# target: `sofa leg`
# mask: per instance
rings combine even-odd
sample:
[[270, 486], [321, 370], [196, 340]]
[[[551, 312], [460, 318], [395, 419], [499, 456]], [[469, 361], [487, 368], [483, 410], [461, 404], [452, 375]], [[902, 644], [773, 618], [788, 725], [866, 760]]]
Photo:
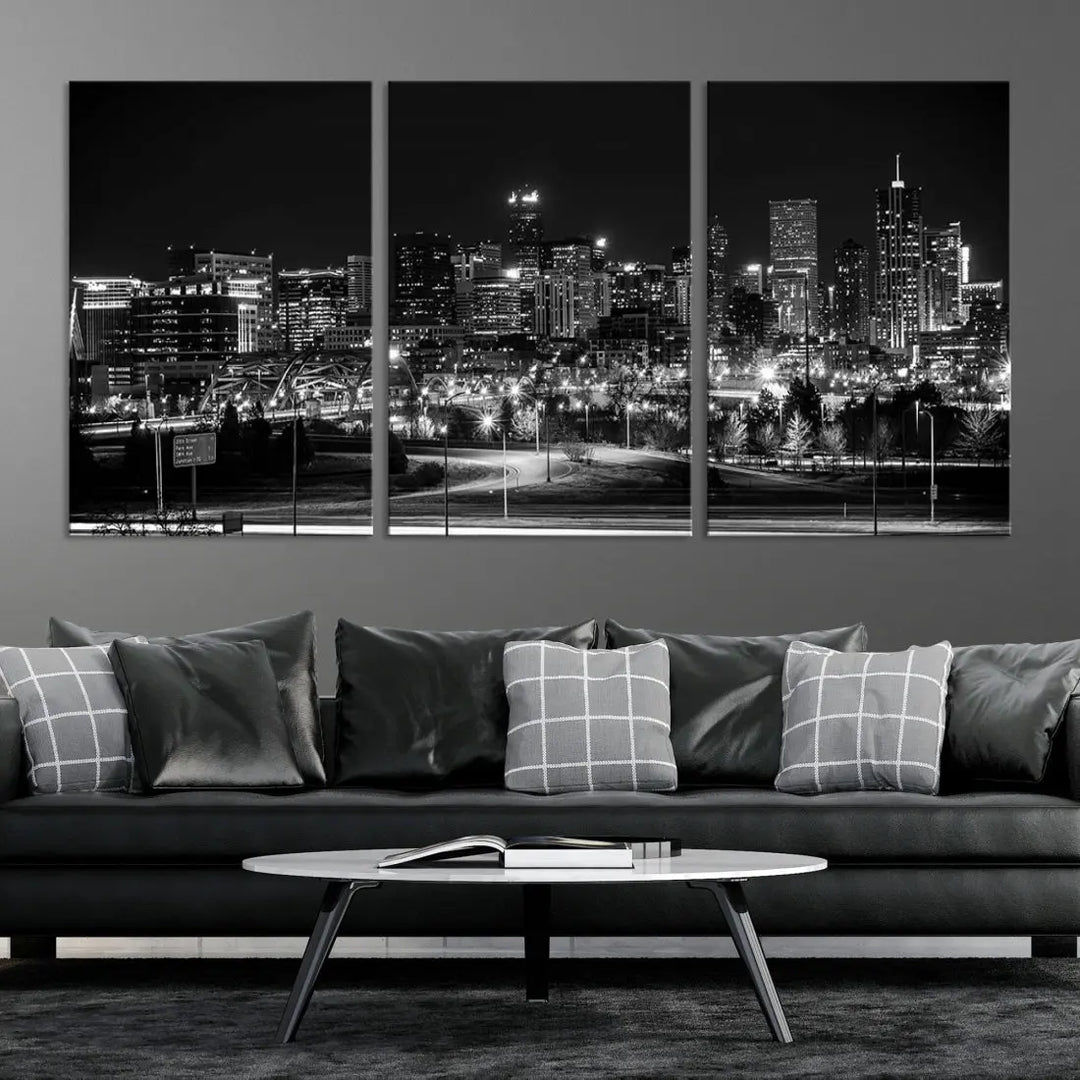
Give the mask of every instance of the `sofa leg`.
[[40, 960], [55, 959], [57, 954], [57, 940], [55, 936], [32, 935], [19, 935], [10, 937], [10, 959], [29, 959]]
[[1031, 956], [1037, 958], [1077, 958], [1077, 935], [1032, 935], [1031, 940]]

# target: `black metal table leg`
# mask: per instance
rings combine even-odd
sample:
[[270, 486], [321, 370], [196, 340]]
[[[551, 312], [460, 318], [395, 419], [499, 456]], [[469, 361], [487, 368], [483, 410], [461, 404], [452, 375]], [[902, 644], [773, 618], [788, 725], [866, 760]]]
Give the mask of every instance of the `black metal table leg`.
[[739, 882], [688, 881], [689, 886], [708, 890], [712, 893], [724, 917], [739, 955], [748, 971], [761, 1008], [776, 1041], [787, 1044], [793, 1041], [780, 1001], [767, 966], [767, 962], [751, 918], [743, 890]]
[[526, 1001], [531, 1002], [547, 1002], [549, 997], [548, 984], [548, 967], [550, 947], [550, 918], [551, 886], [546, 884], [523, 885], [524, 938], [526, 977]]
[[349, 882], [331, 881], [327, 886], [316, 922], [308, 941], [301, 964], [277, 1030], [278, 1043], [285, 1044], [293, 1041], [307, 1008], [322, 967], [332, 948], [354, 892], [359, 889], [378, 887], [378, 882]]

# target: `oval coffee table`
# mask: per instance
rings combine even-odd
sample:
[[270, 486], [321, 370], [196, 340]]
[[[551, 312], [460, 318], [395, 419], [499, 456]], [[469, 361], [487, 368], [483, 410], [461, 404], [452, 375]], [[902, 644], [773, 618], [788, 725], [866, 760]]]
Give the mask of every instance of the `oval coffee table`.
[[738, 952], [749, 973], [761, 1007], [775, 1040], [787, 1044], [793, 1040], [740, 884], [750, 879], [809, 873], [826, 869], [827, 860], [803, 855], [766, 852], [689, 849], [672, 858], [638, 860], [632, 869], [503, 869], [486, 856], [380, 870], [377, 862], [398, 849], [310, 852], [253, 857], [243, 861], [244, 869], [258, 873], [325, 880], [328, 886], [276, 1035], [280, 1043], [294, 1040], [323, 965], [333, 945], [354, 892], [388, 883], [411, 883], [429, 885], [519, 886], [523, 888], [527, 1001], [547, 1001], [550, 886], [597, 885], [629, 886], [647, 883], [681, 882], [713, 893]]

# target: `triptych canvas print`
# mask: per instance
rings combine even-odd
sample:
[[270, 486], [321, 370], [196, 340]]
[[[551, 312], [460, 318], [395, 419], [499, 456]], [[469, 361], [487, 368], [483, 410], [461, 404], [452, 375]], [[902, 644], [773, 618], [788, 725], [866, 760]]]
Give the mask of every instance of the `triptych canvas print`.
[[[521, 82], [390, 83], [387, 144], [373, 157], [370, 83], [76, 83], [70, 87], [69, 530], [87, 535], [366, 534], [372, 531], [372, 446], [383, 445], [391, 535], [690, 535], [692, 468], [705, 470], [710, 535], [1008, 534], [1011, 391], [1008, 302], [1008, 85], [1003, 83], [711, 83], [708, 89], [708, 217], [702, 237], [691, 230], [691, 85], [683, 82]], [[372, 249], [371, 174], [384, 160], [389, 183], [386, 256]], [[706, 416], [704, 444], [690, 446], [694, 413]], [[390, 294], [377, 311], [373, 283], [384, 271]], [[387, 410], [373, 407], [373, 381], [382, 376]], [[387, 326], [387, 346], [374, 351], [372, 325]], [[703, 277], [705, 306], [693, 304], [695, 277]]]

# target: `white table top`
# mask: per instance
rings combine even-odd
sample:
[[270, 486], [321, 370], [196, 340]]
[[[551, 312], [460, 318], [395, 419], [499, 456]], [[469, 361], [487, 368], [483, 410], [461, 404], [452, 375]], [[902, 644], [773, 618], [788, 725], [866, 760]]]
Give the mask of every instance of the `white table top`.
[[376, 863], [398, 849], [308, 852], [253, 857], [243, 860], [243, 869], [259, 873], [340, 881], [417, 882], [432, 884], [625, 884], [700, 880], [723, 881], [809, 873], [826, 869], [828, 861], [816, 857], [783, 853], [727, 850], [689, 849], [673, 858], [638, 860], [632, 869], [502, 869], [493, 855], [472, 856], [442, 863], [379, 870]]

